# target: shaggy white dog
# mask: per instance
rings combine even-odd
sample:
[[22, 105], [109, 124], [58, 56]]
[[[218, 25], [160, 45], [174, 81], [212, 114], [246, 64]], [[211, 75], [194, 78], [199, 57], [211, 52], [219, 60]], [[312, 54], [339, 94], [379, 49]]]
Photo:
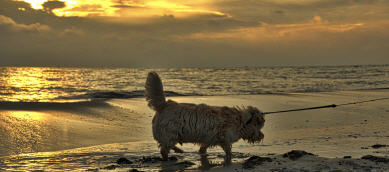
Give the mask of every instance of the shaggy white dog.
[[208, 147], [220, 145], [226, 154], [226, 162], [231, 162], [231, 144], [242, 138], [250, 143], [255, 143], [259, 142], [265, 137], [261, 130], [265, 122], [263, 114], [257, 108], [250, 106], [243, 108], [225, 107], [211, 106], [203, 104], [195, 105], [197, 104], [180, 103], [170, 100], [166, 101], [163, 90], [162, 82], [157, 73], [149, 72], [145, 86], [145, 95], [149, 107], [156, 111], [155, 115], [152, 122], [153, 135], [155, 140], [159, 143], [160, 151], [163, 159], [167, 161], [169, 151], [172, 149], [177, 152], [184, 152], [175, 146], [178, 143], [192, 143], [200, 145], [199, 154], [205, 154]]

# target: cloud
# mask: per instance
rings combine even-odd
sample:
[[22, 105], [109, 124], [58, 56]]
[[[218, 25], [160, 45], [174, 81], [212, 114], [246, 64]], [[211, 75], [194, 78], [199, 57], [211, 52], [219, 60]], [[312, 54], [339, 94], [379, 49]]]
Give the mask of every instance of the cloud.
[[84, 4], [86, 5], [81, 5], [67, 10], [67, 11], [71, 11], [86, 12], [104, 12], [104, 10], [102, 6], [98, 4]]
[[148, 17], [168, 15], [173, 15], [177, 17], [184, 17], [202, 14], [227, 15], [228, 14], [215, 10], [208, 6], [210, 4], [204, 3], [204, 0], [194, 1], [165, 0], [97, 0], [91, 1], [71, 0], [63, 0], [68, 3], [56, 0], [51, 0], [47, 1], [41, 5], [39, 1], [23, 0], [32, 4], [34, 9], [39, 9], [43, 8], [47, 11], [52, 12], [58, 16], [71, 16], [86, 17], [90, 16], [119, 17]]
[[[226, 59], [237, 58], [229, 63], [277, 65], [281, 64], [286, 65], [309, 65], [351, 64], [376, 64], [389, 63], [387, 56], [389, 45], [389, 30], [387, 30], [389, 24], [389, 20], [354, 23], [334, 23], [324, 19], [318, 15], [313, 18], [300, 23], [284, 24], [271, 24], [262, 22], [256, 26], [243, 27], [220, 32], [204, 32], [185, 35], [178, 35], [174, 37], [177, 42], [183, 43], [203, 44], [223, 52], [217, 55], [224, 55]], [[226, 47], [221, 51], [220, 47]], [[209, 52], [215, 52], [208, 49]]]
[[[170, 3], [155, 4], [156, 0], [145, 0], [111, 1], [107, 4], [98, 4], [104, 0], [88, 1], [80, 1], [84, 4], [67, 4], [67, 11], [83, 15], [65, 15], [60, 17], [42, 10], [30, 8], [27, 3], [10, 0], [0, 0], [0, 57], [8, 57], [1, 65], [25, 65], [72, 66], [76, 65], [93, 66], [111, 66], [136, 67], [142, 66], [165, 67], [198, 66], [274, 65], [336, 64], [359, 63], [389, 63], [388, 53], [389, 43], [388, 19], [389, 1], [379, 0], [370, 2], [354, 0], [327, 0], [264, 0], [256, 1], [232, 0], [192, 1], [166, 0]], [[41, 34], [23, 34], [23, 32], [38, 32]], [[84, 17], [91, 14], [99, 15], [97, 17]], [[24, 7], [25, 11], [17, 10]]]
[[274, 40], [297, 39], [316, 39], [318, 35], [325, 33], [342, 33], [350, 31], [361, 28], [366, 24], [362, 23], [340, 24], [330, 24], [327, 20], [323, 20], [320, 16], [315, 16], [314, 18], [308, 21], [303, 23], [291, 24], [270, 24], [262, 22], [260, 25], [253, 27], [244, 27], [237, 29], [233, 29], [223, 32], [197, 33], [180, 37], [184, 39], [187, 38], [191, 39], [210, 40], [229, 40], [233, 41], [234, 40], [253, 41], [264, 42]]
[[200, 4], [196, 1], [190, 1], [182, 2], [184, 1], [164, 0], [146, 0], [142, 1], [119, 1], [115, 3], [117, 4], [110, 6], [117, 9], [116, 12], [119, 16], [129, 18], [148, 18], [158, 16], [174, 15], [177, 18], [190, 17], [200, 15], [210, 15], [229, 16], [229, 15], [220, 11], [215, 10], [204, 4]]
[[45, 32], [50, 31], [51, 28], [47, 25], [43, 25], [39, 23], [30, 24], [28, 25], [16, 23], [14, 20], [6, 16], [2, 15], [0, 15], [0, 30], [10, 31], [15, 32]]
[[75, 28], [76, 27], [73, 27], [69, 29], [66, 29], [62, 32], [59, 34], [62, 36], [76, 36], [74, 37], [84, 36], [85, 34], [85, 32], [83, 30]]
[[51, 12], [53, 11], [51, 10], [57, 9], [64, 8], [66, 7], [65, 2], [54, 0], [49, 0], [51, 1], [47, 1], [42, 4], [42, 6], [46, 11]]
[[125, 5], [122, 4], [118, 5], [113, 5], [110, 7], [119, 8], [143, 8], [145, 7], [134, 5]]
[[304, 21], [314, 16], [319, 16], [333, 20], [344, 22], [359, 22], [362, 20], [372, 20], [389, 19], [389, 1], [385, 0], [262, 0], [258, 1], [230, 0], [213, 0], [213, 9], [229, 14], [236, 18], [247, 21], [258, 21], [275, 24], [284, 23], [296, 23]]

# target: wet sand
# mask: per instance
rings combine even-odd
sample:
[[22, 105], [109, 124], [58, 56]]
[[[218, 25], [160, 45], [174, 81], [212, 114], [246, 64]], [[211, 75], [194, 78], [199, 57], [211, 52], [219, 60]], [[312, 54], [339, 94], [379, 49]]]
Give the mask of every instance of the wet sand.
[[146, 119], [144, 115], [135, 113], [131, 110], [127, 110], [111, 106], [101, 99], [100, 101], [76, 103], [24, 103], [20, 104], [16, 103], [0, 104], [0, 155], [11, 155], [23, 153], [45, 152], [69, 149], [96, 145], [144, 140], [143, 133], [149, 130], [149, 117]]
[[[359, 159], [367, 154], [379, 157], [389, 157], [389, 147], [372, 148], [375, 144], [389, 145], [389, 101], [385, 100], [355, 105], [343, 106], [335, 108], [267, 115], [264, 129], [265, 139], [261, 144], [254, 145], [239, 141], [233, 145], [234, 158], [231, 166], [223, 166], [223, 151], [219, 148], [211, 148], [206, 159], [196, 154], [198, 147], [191, 144], [184, 144], [182, 147], [186, 153], [182, 154], [173, 153], [170, 155], [177, 158], [167, 162], [161, 162], [156, 159], [152, 162], [144, 162], [144, 157], [159, 157], [159, 152], [151, 133], [151, 121], [153, 112], [147, 107], [144, 99], [120, 99], [106, 100], [107, 104], [95, 106], [80, 106], [81, 108], [52, 109], [38, 108], [34, 107], [20, 110], [0, 105], [2, 139], [0, 150], [3, 155], [0, 159], [0, 169], [17, 170], [31, 170], [62, 171], [67, 169], [72, 170], [106, 170], [123, 171], [134, 169], [146, 171], [153, 170], [170, 170], [175, 169], [198, 170], [208, 169], [218, 171], [261, 171], [278, 170], [307, 171], [356, 170], [370, 169], [374, 171], [387, 171], [389, 164], [384, 162], [374, 162], [369, 159]], [[215, 105], [240, 106], [253, 105], [265, 112], [332, 104], [339, 104], [384, 97], [389, 97], [389, 90], [376, 90], [372, 91], [356, 91], [321, 93], [302, 93], [279, 95], [251, 95], [196, 97], [171, 97], [171, 99], [181, 102], [204, 103]], [[269, 157], [272, 161], [265, 161], [246, 170], [243, 165], [252, 156]], [[308, 155], [296, 160], [281, 157], [286, 153], [292, 150], [303, 150], [316, 156]], [[134, 163], [131, 165], [119, 165], [115, 162], [122, 157], [126, 158]]]

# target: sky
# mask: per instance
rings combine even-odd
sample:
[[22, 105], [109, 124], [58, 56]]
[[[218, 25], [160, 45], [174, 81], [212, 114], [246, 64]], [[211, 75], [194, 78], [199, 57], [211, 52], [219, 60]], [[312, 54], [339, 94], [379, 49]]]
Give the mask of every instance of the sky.
[[76, 66], [99, 67], [219, 67], [252, 66], [327, 65], [389, 64], [389, 0], [198, 0], [194, 1], [172, 0], [55, 0], [0, 0], [0, 66]]

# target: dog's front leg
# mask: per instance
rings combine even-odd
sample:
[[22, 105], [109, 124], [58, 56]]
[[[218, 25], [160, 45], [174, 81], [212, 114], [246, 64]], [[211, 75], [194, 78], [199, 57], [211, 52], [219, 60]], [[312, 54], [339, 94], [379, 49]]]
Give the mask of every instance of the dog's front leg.
[[168, 155], [170, 151], [170, 148], [167, 146], [161, 146], [160, 148], [160, 152], [162, 156], [162, 160], [165, 161], [169, 160], [168, 159]]
[[232, 145], [230, 144], [222, 144], [221, 146], [224, 151], [226, 155], [225, 156], [225, 165], [227, 165], [231, 164], [232, 153], [231, 152]]

